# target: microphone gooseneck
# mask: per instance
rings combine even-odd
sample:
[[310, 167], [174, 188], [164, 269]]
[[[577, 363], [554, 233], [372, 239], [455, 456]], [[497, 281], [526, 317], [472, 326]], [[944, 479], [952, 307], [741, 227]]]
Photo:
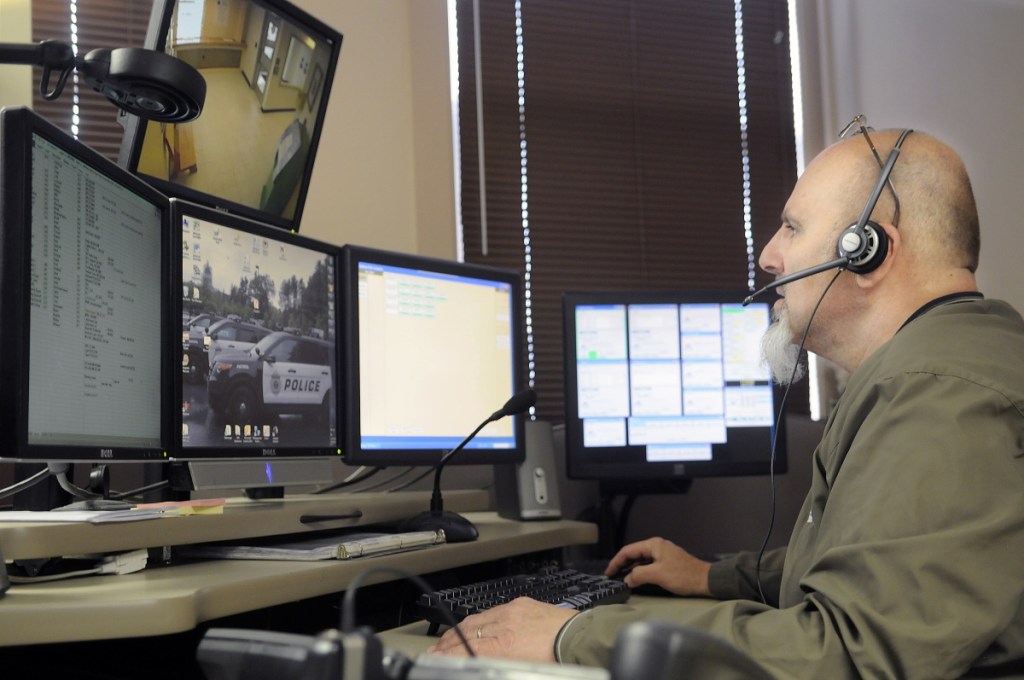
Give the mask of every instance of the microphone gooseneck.
[[506, 416], [519, 415], [535, 405], [537, 396], [533, 389], [528, 388], [518, 392], [509, 399], [502, 408], [494, 412], [486, 419], [469, 435], [442, 457], [435, 468], [434, 481], [429, 511], [422, 513], [403, 522], [401, 531], [410, 531], [444, 529], [448, 542], [460, 542], [474, 540], [478, 535], [476, 528], [469, 521], [457, 514], [444, 511], [440, 482], [442, 470], [449, 460], [466, 446], [485, 426]]
[[844, 269], [850, 264], [850, 258], [846, 257], [840, 257], [840, 258], [811, 267], [780, 278], [770, 283], [754, 292], [743, 300], [742, 306], [747, 306], [756, 298], [767, 292], [776, 288], [807, 277], [819, 273], [833, 269]]

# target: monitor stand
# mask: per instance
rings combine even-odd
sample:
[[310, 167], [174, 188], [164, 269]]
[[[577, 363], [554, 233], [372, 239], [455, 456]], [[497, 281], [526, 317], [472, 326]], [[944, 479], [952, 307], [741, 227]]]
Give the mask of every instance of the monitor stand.
[[[680, 478], [643, 480], [603, 481], [599, 484], [600, 499], [598, 503], [596, 521], [599, 533], [598, 544], [598, 557], [611, 558], [623, 546], [630, 512], [633, 504], [639, 495], [687, 494], [692, 482], [692, 478]], [[615, 501], [618, 496], [624, 496], [621, 507], [616, 512]]]

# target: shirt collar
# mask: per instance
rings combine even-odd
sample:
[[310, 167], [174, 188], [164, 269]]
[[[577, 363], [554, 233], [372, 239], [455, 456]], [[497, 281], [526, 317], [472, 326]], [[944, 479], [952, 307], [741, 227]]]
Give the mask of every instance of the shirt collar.
[[911, 315], [900, 328], [900, 330], [916, 319], [935, 308], [949, 304], [966, 301], [984, 299], [984, 295], [980, 292], [976, 291], [968, 291], [949, 294], [935, 299], [925, 304]]

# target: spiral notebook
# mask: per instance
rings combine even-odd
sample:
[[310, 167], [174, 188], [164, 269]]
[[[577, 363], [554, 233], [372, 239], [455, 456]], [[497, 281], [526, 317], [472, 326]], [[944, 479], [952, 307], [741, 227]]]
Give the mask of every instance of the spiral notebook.
[[421, 549], [445, 543], [444, 530], [395, 533], [360, 533], [312, 537], [296, 540], [263, 543], [256, 545], [216, 544], [202, 544], [183, 546], [176, 551], [178, 556], [192, 558], [309, 561], [337, 559], [342, 560]]

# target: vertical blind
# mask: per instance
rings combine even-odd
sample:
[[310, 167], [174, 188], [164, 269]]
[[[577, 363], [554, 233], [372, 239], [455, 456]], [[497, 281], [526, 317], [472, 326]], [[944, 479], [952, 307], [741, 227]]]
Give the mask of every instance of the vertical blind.
[[[143, 47], [152, 4], [151, 0], [32, 0], [32, 38], [34, 42], [50, 39], [76, 45], [81, 57], [96, 48]], [[63, 93], [52, 101], [45, 100], [38, 91], [42, 68], [34, 67], [33, 109], [58, 127], [75, 135], [86, 144], [111, 160], [116, 161], [122, 138], [122, 129], [117, 120], [118, 109], [104, 97], [90, 88], [83, 80], [77, 89], [73, 76], [69, 78]], [[51, 80], [51, 84], [57, 81], [55, 75]]]
[[[457, 0], [462, 217], [466, 260], [520, 270], [528, 284], [527, 363], [539, 397], [536, 416], [558, 422], [564, 421], [561, 293], [572, 290], [695, 289], [749, 289], [757, 254], [778, 227], [780, 213], [796, 176], [787, 0], [478, 0], [480, 16], [475, 18], [473, 0]], [[486, 218], [486, 254], [481, 229], [474, 24], [479, 22]], [[806, 410], [806, 393], [790, 397]], [[770, 278], [759, 272], [758, 286]]]

